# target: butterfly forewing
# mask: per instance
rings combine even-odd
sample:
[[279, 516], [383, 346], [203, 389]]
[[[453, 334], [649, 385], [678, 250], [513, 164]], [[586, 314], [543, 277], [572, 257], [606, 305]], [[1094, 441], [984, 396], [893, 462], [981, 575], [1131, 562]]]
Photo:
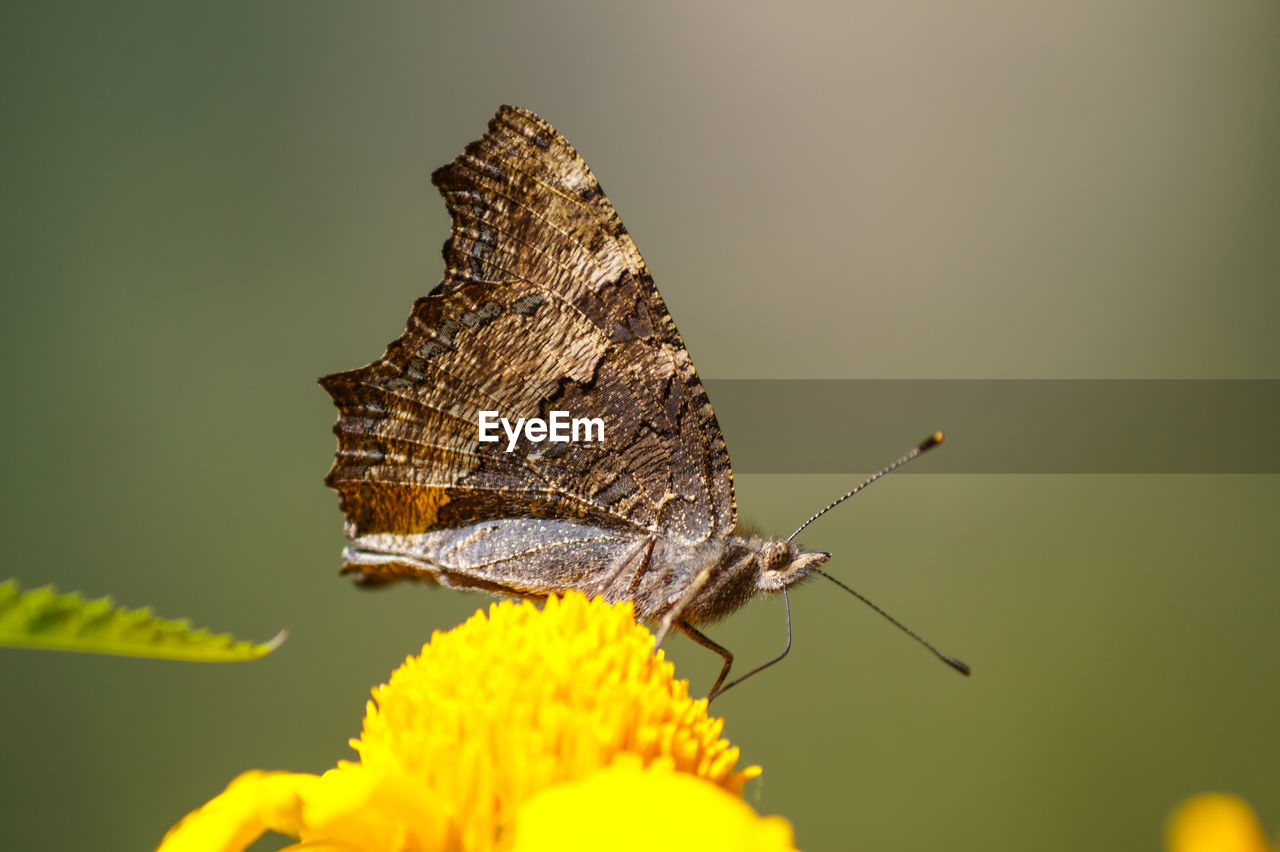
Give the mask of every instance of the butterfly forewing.
[[[454, 220], [444, 251], [447, 272], [439, 286], [415, 305], [405, 332], [378, 362], [321, 379], [340, 410], [338, 452], [326, 482], [340, 493], [350, 536], [359, 544], [363, 574], [411, 574], [418, 558], [433, 564], [435, 580], [471, 588], [506, 584], [508, 592], [531, 593], [528, 578], [546, 577], [548, 564], [568, 561], [599, 573], [647, 536], [692, 544], [727, 535], [735, 525], [732, 476], [722, 436], [687, 352], [636, 248], [585, 163], [559, 133], [528, 111], [504, 106], [490, 123], [489, 131], [433, 176]], [[514, 423], [520, 418], [547, 418], [557, 410], [605, 422], [603, 442], [538, 443], [478, 440], [479, 412], [492, 411]], [[564, 588], [591, 585], [576, 573]], [[371, 548], [390, 554], [379, 569]], [[397, 562], [395, 554], [413, 554], [413, 563]]]

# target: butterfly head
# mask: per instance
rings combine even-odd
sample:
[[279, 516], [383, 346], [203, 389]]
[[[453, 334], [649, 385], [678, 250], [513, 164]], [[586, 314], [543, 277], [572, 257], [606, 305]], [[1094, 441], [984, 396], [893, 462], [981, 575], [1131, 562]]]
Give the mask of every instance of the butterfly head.
[[762, 591], [771, 592], [792, 586], [806, 577], [830, 558], [830, 554], [823, 552], [804, 552], [788, 540], [767, 540], [760, 544], [757, 559], [760, 569], [757, 580], [758, 588]]

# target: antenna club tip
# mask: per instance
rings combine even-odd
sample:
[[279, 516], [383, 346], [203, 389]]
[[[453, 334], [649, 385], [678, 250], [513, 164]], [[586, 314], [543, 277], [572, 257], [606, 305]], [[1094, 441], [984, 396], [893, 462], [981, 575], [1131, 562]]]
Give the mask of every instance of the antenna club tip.
[[942, 443], [945, 439], [945, 434], [940, 430], [935, 432], [919, 445], [919, 451], [923, 452]]
[[954, 669], [967, 677], [971, 675], [971, 669], [969, 665], [958, 659], [943, 655], [943, 660]]

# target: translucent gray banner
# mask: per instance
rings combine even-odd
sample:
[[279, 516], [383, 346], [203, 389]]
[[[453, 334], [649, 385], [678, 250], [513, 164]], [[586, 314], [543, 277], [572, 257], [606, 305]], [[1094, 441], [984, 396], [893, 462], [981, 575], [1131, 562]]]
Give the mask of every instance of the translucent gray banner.
[[947, 434], [946, 444], [903, 469], [903, 473], [1280, 474], [1280, 380], [709, 380], [705, 383], [728, 445], [735, 471], [746, 473], [865, 473], [875, 471], [939, 428]]

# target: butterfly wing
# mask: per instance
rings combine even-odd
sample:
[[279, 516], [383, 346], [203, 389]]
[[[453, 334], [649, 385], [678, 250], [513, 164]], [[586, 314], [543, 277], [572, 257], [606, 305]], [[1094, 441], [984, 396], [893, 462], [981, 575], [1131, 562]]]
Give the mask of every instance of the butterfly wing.
[[[325, 483], [339, 492], [349, 537], [423, 536], [502, 518], [559, 519], [615, 532], [623, 539], [660, 536], [690, 545], [731, 532], [736, 522], [731, 471], [725, 445], [703, 386], [637, 249], [585, 163], [557, 130], [528, 111], [504, 106], [490, 123], [487, 133], [431, 178], [446, 200], [453, 225], [444, 249], [444, 280], [415, 305], [404, 334], [374, 364], [321, 379], [339, 409], [338, 451]], [[606, 428], [603, 442], [531, 442], [521, 436], [509, 453], [506, 435], [494, 443], [477, 440], [480, 411], [491, 411], [511, 422], [565, 410], [574, 418], [602, 418]]]

